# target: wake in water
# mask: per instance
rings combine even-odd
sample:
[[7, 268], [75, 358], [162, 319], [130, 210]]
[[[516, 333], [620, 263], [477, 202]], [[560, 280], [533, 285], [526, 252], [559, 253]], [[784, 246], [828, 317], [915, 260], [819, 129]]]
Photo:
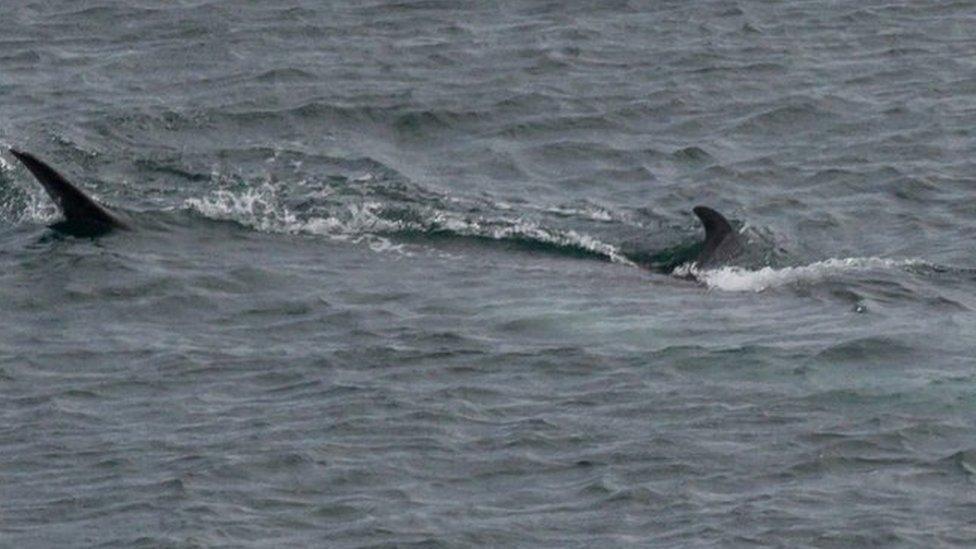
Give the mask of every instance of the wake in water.
[[[210, 219], [232, 220], [260, 231], [293, 234], [307, 234], [357, 242], [366, 242], [375, 250], [391, 250], [401, 253], [408, 253], [404, 245], [390, 242], [418, 237], [481, 239], [520, 244], [528, 248], [555, 253], [568, 253], [607, 260], [618, 264], [647, 268], [698, 281], [710, 289], [733, 292], [760, 292], [768, 289], [799, 284], [812, 284], [857, 272], [903, 270], [918, 267], [936, 270], [934, 266], [920, 259], [888, 259], [875, 257], [833, 258], [797, 266], [780, 266], [786, 254], [774, 244], [774, 236], [758, 228], [747, 226], [740, 228], [738, 236], [747, 244], [747, 249], [734, 265], [702, 269], [695, 265], [694, 259], [700, 248], [699, 243], [680, 245], [641, 255], [575, 230], [546, 227], [535, 221], [503, 216], [467, 215], [434, 207], [392, 203], [378, 200], [346, 203], [330, 208], [329, 215], [303, 215], [292, 210], [280, 200], [275, 185], [265, 184], [259, 187], [240, 191], [219, 190], [204, 198], [192, 198], [185, 201], [186, 207]], [[508, 204], [498, 208], [506, 213], [514, 209]], [[449, 198], [439, 204], [452, 203]], [[564, 208], [558, 215], [566, 215]]]
[[700, 270], [691, 264], [684, 265], [675, 271], [675, 275], [693, 278], [705, 284], [708, 288], [726, 291], [739, 292], [747, 291], [760, 292], [767, 289], [797, 284], [810, 284], [852, 273], [880, 270], [884, 271], [903, 270], [920, 267], [935, 270], [939, 268], [921, 259], [889, 259], [873, 257], [863, 258], [832, 258], [806, 265], [779, 268], [765, 267], [753, 270], [734, 266]]
[[327, 215], [303, 215], [291, 209], [279, 198], [277, 188], [269, 183], [258, 188], [239, 191], [219, 190], [204, 198], [189, 198], [184, 203], [185, 207], [208, 218], [234, 221], [260, 231], [293, 234], [309, 234], [343, 240], [383, 243], [379, 248], [403, 251], [403, 247], [391, 245], [388, 238], [420, 236], [482, 239], [520, 244], [533, 248], [599, 258], [623, 265], [636, 266], [618, 247], [576, 230], [545, 227], [537, 222], [516, 217], [462, 214], [431, 206], [400, 204], [381, 201], [368, 201], [345, 203], [331, 209]]
[[[795, 284], [811, 284], [852, 273], [876, 270], [922, 268], [936, 271], [946, 270], [920, 259], [832, 258], [806, 265], [777, 267], [768, 263], [779, 260], [770, 235], [749, 227], [740, 228], [739, 237], [750, 244], [739, 265], [700, 269], [693, 261], [700, 244], [676, 246], [642, 256], [628, 255], [618, 247], [576, 230], [545, 227], [536, 221], [502, 216], [467, 215], [430, 206], [394, 204], [377, 200], [346, 203], [329, 209], [329, 215], [303, 215], [289, 208], [280, 197], [276, 186], [266, 182], [259, 186], [236, 191], [220, 189], [203, 198], [189, 198], [184, 201], [184, 207], [209, 219], [233, 221], [262, 232], [290, 234], [307, 234], [367, 244], [375, 251], [392, 251], [409, 254], [404, 245], [392, 242], [391, 238], [416, 236], [479, 239], [520, 244], [531, 249], [593, 257], [628, 266], [645, 267], [698, 281], [711, 289], [734, 292], [760, 291]], [[0, 201], [0, 213], [16, 222], [28, 221], [48, 223], [57, 218], [57, 209], [40, 196], [25, 192], [7, 192]], [[458, 199], [445, 199], [438, 203], [464, 202]], [[510, 212], [511, 206], [504, 204], [497, 209]], [[609, 214], [600, 216], [598, 221], [609, 222]], [[558, 209], [558, 215], [567, 216], [567, 209]], [[3, 165], [0, 172], [9, 172], [11, 166]]]
[[[256, 187], [246, 187], [238, 190], [218, 189], [207, 197], [186, 199], [183, 207], [211, 219], [231, 220], [262, 232], [318, 235], [342, 240], [367, 241], [373, 250], [395, 250], [406, 254], [403, 244], [393, 244], [388, 237], [464, 238], [513, 243], [528, 249], [598, 258], [627, 266], [642, 266], [679, 277], [697, 280], [709, 288], [727, 291], [758, 291], [794, 284], [808, 284], [854, 272], [877, 270], [910, 269], [947, 270], [919, 259], [833, 258], [801, 266], [777, 266], [774, 262], [779, 259], [772, 235], [750, 227], [743, 227], [736, 231], [724, 217], [709, 208], [694, 208], [706, 228], [706, 241], [690, 246], [675, 246], [635, 259], [613, 245], [580, 231], [547, 227], [534, 220], [489, 213], [514, 210], [510, 204], [496, 204], [486, 199], [477, 202], [445, 196], [423, 189], [414, 192], [402, 182], [392, 184], [393, 196], [383, 196], [387, 186], [381, 184], [355, 193], [359, 200], [328, 202], [335, 188], [318, 191], [319, 201], [304, 197], [301, 201], [312, 213], [294, 211], [279, 196], [279, 187], [268, 181]], [[19, 209], [21, 218], [48, 220], [49, 213], [37, 197], [28, 193], [7, 192], [0, 196], [0, 211]], [[612, 223], [613, 214], [605, 210], [535, 207], [528, 205], [529, 210], [544, 211], [562, 217], [578, 217], [583, 213], [591, 222]], [[62, 177], [33, 157], [12, 151], [40, 179]], [[708, 250], [721, 244], [735, 255], [724, 255], [717, 264]], [[6, 179], [12, 167], [6, 162], [0, 164], [0, 178]], [[446, 204], [462, 204], [466, 211], [460, 212], [444, 209]], [[375, 180], [371, 177], [355, 179], [356, 183], [367, 184]], [[61, 180], [77, 196], [84, 198], [82, 193]], [[373, 195], [382, 200], [362, 200], [364, 195]], [[67, 198], [57, 196], [62, 206]], [[324, 207], [327, 215], [317, 215]], [[349, 192], [348, 184], [339, 191]], [[101, 209], [95, 202], [90, 208]]]
[[[262, 232], [317, 235], [343, 240], [368, 241], [373, 249], [396, 249], [402, 251], [404, 247], [390, 243], [389, 236], [481, 239], [511, 243], [527, 248], [558, 253], [594, 257], [625, 265], [635, 265], [618, 248], [586, 233], [569, 228], [553, 228], [518, 215], [497, 214], [513, 208], [484, 199], [475, 200], [450, 197], [397, 180], [378, 180], [373, 176], [327, 181], [315, 190], [308, 188], [305, 179], [287, 187], [267, 181], [257, 186], [247, 185], [246, 181], [223, 178], [216, 172], [213, 176], [221, 187], [204, 198], [185, 198], [182, 207], [211, 219], [231, 220]], [[0, 197], [0, 213], [17, 223], [28, 221], [48, 223], [61, 216], [71, 222], [72, 215], [84, 217], [89, 213], [106, 211], [51, 167], [29, 155], [22, 155], [10, 149], [61, 206], [61, 215], [50, 201], [12, 187]], [[610, 212], [597, 211], [591, 220], [608, 221]], [[0, 167], [0, 176], [5, 177], [13, 168], [5, 161]], [[565, 209], [557, 209], [555, 215], [571, 215]], [[236, 183], [238, 188], [225, 188]], [[548, 212], [552, 208], [537, 208]]]

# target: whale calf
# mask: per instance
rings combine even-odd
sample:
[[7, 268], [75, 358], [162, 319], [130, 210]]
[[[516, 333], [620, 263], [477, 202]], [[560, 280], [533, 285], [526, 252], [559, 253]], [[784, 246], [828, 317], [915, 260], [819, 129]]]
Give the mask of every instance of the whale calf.
[[[31, 172], [63, 213], [65, 219], [50, 226], [53, 230], [74, 236], [89, 237], [100, 236], [116, 229], [131, 229], [129, 222], [88, 196], [50, 166], [32, 154], [11, 148], [10, 152]], [[692, 211], [700, 219], [705, 231], [705, 237], [694, 263], [698, 268], [707, 268], [727, 264], [735, 258], [743, 249], [736, 232], [726, 218], [714, 209], [704, 206], [695, 206]]]

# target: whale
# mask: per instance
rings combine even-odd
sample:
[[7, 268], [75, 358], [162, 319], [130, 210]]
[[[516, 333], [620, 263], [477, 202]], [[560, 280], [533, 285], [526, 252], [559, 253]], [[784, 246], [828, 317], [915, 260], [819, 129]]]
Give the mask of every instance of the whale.
[[700, 219], [705, 231], [705, 237], [699, 253], [694, 261], [694, 265], [699, 269], [707, 269], [730, 264], [738, 256], [743, 252], [744, 246], [737, 233], [733, 228], [731, 224], [722, 214], [711, 208], [699, 205], [693, 208], [693, 213]]
[[49, 165], [30, 153], [11, 148], [10, 153], [27, 168], [41, 185], [62, 213], [64, 219], [50, 226], [60, 233], [81, 237], [97, 237], [116, 229], [127, 230], [131, 228], [131, 224], [120, 215], [111, 211], [87, 195]]
[[[28, 169], [62, 212], [63, 220], [49, 226], [56, 231], [70, 236], [95, 238], [116, 230], [132, 230], [132, 224], [128, 217], [113, 211], [96, 201], [70, 182], [56, 170], [33, 154], [10, 147], [9, 152]], [[743, 246], [736, 232], [728, 220], [719, 212], [709, 207], [699, 205], [692, 209], [704, 228], [705, 236], [700, 245], [700, 249], [693, 261], [694, 266], [701, 270], [731, 263], [742, 251]], [[669, 265], [663, 272], [670, 272], [676, 265]]]

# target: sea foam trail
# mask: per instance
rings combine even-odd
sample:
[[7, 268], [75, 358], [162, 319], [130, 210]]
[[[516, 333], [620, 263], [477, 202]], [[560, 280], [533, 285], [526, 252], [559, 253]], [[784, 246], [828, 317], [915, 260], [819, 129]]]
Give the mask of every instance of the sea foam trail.
[[860, 258], [832, 258], [807, 265], [781, 268], [766, 267], [754, 270], [731, 266], [714, 269], [699, 270], [691, 266], [680, 268], [674, 272], [679, 276], [692, 276], [710, 288], [726, 291], [751, 291], [758, 292], [771, 288], [798, 283], [812, 283], [848, 273], [875, 270], [901, 269], [927, 265], [925, 261], [917, 259], [889, 259], [874, 257]]
[[573, 249], [603, 257], [612, 262], [631, 266], [635, 265], [615, 246], [601, 241], [589, 235], [572, 230], [562, 230], [545, 227], [531, 221], [519, 219], [472, 217], [432, 208], [418, 210], [419, 215], [405, 219], [392, 219], [384, 215], [385, 205], [380, 202], [366, 202], [358, 204], [348, 204], [328, 217], [305, 217], [290, 210], [278, 200], [276, 188], [268, 184], [258, 188], [240, 192], [219, 190], [207, 197], [186, 199], [184, 206], [212, 219], [232, 220], [260, 231], [293, 234], [310, 234], [343, 240], [359, 241], [366, 239], [373, 249], [403, 251], [402, 246], [393, 245], [384, 237], [393, 234], [411, 232], [431, 234], [451, 234], [463, 237], [485, 238], [502, 241], [524, 241], [535, 242], [553, 247]]
[[324, 236], [337, 240], [360, 242], [364, 241], [375, 251], [395, 251], [409, 255], [401, 245], [396, 245], [374, 233], [396, 227], [373, 214], [378, 203], [369, 203], [349, 207], [346, 220], [333, 216], [304, 219], [279, 202], [276, 191], [271, 185], [264, 185], [258, 188], [238, 193], [225, 190], [219, 190], [204, 198], [191, 198], [184, 201], [184, 206], [208, 218], [218, 220], [230, 220], [265, 233], [305, 234]]

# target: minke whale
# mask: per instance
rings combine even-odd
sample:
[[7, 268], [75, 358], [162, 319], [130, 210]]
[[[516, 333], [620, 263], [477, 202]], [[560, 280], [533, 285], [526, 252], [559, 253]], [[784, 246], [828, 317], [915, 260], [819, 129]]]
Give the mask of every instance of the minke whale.
[[10, 153], [15, 157], [31, 172], [62, 212], [64, 219], [50, 226], [59, 232], [74, 236], [93, 237], [105, 234], [115, 229], [129, 229], [130, 225], [119, 216], [89, 197], [50, 166], [32, 154], [11, 148]]
[[[117, 229], [131, 229], [130, 222], [89, 197], [50, 166], [32, 154], [11, 148], [10, 152], [31, 172], [62, 212], [65, 219], [52, 225], [52, 229], [65, 234], [82, 237], [97, 237]], [[698, 268], [708, 268], [727, 264], [742, 252], [743, 248], [737, 233], [723, 215], [711, 208], [704, 206], [695, 206], [692, 211], [700, 219], [705, 231], [705, 237], [693, 264]], [[677, 265], [673, 265], [663, 271], [669, 272]]]

